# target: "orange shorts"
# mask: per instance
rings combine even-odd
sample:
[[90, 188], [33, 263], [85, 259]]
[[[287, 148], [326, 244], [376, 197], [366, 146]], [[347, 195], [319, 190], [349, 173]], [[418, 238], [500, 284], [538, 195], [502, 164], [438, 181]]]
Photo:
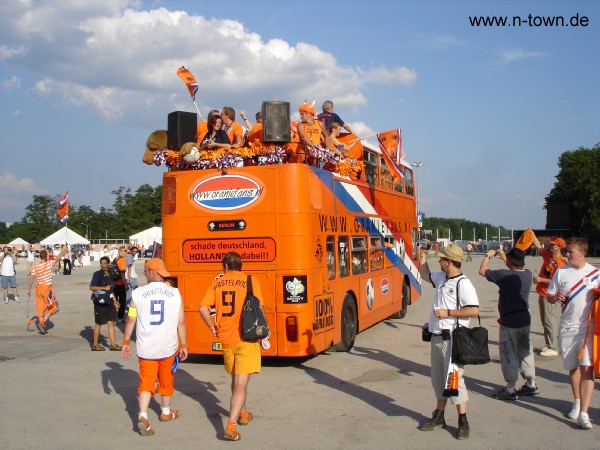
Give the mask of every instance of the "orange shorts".
[[[139, 359], [140, 371], [139, 375], [140, 379], [140, 385], [138, 389], [138, 394], [142, 392], [150, 392], [153, 397], [157, 391], [162, 396], [171, 396], [174, 391], [173, 383], [174, 375], [172, 372], [172, 365], [176, 354], [160, 360]], [[158, 379], [158, 389], [156, 389], [156, 383]]]
[[46, 310], [49, 310], [52, 314], [56, 308], [56, 303], [53, 303], [49, 309], [47, 300], [50, 293], [52, 289], [52, 286], [37, 284], [35, 290], [35, 296], [36, 308], [37, 314], [39, 318], [43, 317]]
[[261, 369], [261, 347], [259, 342], [242, 342], [234, 346], [223, 348], [224, 363], [225, 369], [229, 374], [247, 374], [260, 373]]

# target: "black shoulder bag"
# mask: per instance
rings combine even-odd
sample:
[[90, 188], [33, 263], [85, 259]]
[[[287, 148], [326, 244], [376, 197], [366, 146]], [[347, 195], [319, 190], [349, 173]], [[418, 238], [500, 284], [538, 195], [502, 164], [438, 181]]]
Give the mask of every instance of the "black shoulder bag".
[[[476, 365], [489, 363], [490, 359], [488, 345], [488, 330], [481, 326], [480, 316], [478, 315], [479, 326], [470, 328], [459, 325], [458, 317], [456, 320], [456, 326], [452, 333], [452, 362], [455, 364], [468, 365]], [[457, 308], [460, 308], [459, 289], [460, 279], [457, 283]]]
[[269, 331], [266, 320], [260, 307], [259, 299], [253, 295], [251, 276], [247, 275], [247, 292], [241, 316], [241, 338], [246, 341], [255, 341], [266, 338], [269, 334]]

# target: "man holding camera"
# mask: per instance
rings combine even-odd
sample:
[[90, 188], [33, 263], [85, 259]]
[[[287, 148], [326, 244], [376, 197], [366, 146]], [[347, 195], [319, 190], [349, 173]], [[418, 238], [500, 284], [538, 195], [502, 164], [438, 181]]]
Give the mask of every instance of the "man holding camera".
[[[506, 255], [503, 250], [489, 250], [483, 259], [480, 267], [479, 274], [497, 285], [499, 289], [498, 309], [500, 316], [499, 349], [501, 367], [506, 386], [496, 393], [492, 397], [499, 400], [517, 400], [519, 395], [524, 396], [538, 395], [539, 391], [535, 381], [535, 368], [533, 350], [530, 337], [531, 316], [529, 310], [529, 294], [532, 284], [532, 273], [525, 266], [525, 252], [517, 247], [513, 247]], [[489, 270], [489, 263], [495, 256], [503, 260], [507, 269]], [[526, 383], [520, 388], [516, 390], [516, 383], [520, 374]]]
[[0, 272], [1, 282], [4, 294], [4, 301], [7, 305], [9, 300], [8, 293], [9, 287], [13, 289], [14, 298], [15, 302], [19, 303], [16, 279], [16, 274], [14, 266], [17, 262], [16, 257], [12, 249], [12, 248], [5, 246], [1, 255], [0, 256], [0, 266], [1, 264]]
[[[449, 368], [451, 364], [451, 355], [450, 336], [457, 322], [464, 326], [469, 326], [469, 317], [476, 317], [479, 313], [479, 301], [474, 287], [470, 280], [461, 272], [461, 265], [463, 257], [463, 251], [459, 246], [451, 244], [438, 253], [441, 271], [432, 273], [428, 267], [427, 256], [430, 246], [420, 245], [420, 273], [424, 281], [429, 279], [435, 290], [433, 304], [427, 328], [423, 330], [424, 340], [431, 340], [431, 381], [437, 401], [436, 408], [429, 420], [419, 427], [423, 431], [429, 431], [439, 427], [446, 427], [444, 412], [448, 399], [445, 392], [448, 381]], [[457, 439], [461, 440], [469, 437], [470, 430], [466, 415], [468, 396], [463, 376], [463, 365], [456, 365], [458, 378], [458, 396], [450, 396], [451, 403], [455, 405], [459, 414]]]

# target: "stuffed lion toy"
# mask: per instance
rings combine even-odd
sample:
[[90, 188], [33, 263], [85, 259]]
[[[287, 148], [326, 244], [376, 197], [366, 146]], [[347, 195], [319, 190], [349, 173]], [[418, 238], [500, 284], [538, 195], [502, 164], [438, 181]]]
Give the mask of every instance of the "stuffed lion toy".
[[157, 152], [167, 149], [167, 130], [157, 130], [152, 132], [148, 138], [146, 144], [146, 149], [142, 159], [145, 164], [152, 165], [154, 161], [154, 157]]

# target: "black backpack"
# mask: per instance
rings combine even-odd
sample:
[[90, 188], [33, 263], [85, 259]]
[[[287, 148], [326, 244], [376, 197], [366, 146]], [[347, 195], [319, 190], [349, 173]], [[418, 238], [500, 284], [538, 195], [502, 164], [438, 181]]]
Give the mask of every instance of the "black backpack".
[[266, 320], [260, 308], [260, 302], [258, 298], [253, 295], [251, 276], [247, 275], [247, 292], [241, 316], [241, 338], [246, 341], [254, 341], [266, 338], [269, 336], [269, 331]]
[[117, 280], [121, 279], [121, 272], [118, 266], [117, 261], [120, 257], [117, 257], [109, 264], [108, 271], [110, 275], [113, 280]]

